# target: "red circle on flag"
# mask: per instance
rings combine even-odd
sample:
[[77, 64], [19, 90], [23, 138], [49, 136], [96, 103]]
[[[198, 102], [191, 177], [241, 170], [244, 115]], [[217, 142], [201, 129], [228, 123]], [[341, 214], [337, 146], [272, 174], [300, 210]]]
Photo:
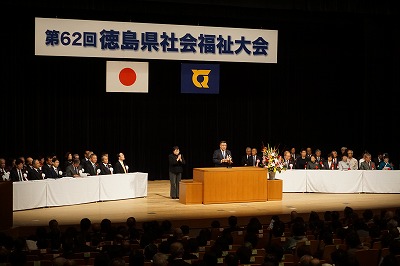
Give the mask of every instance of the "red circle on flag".
[[137, 76], [136, 73], [133, 69], [129, 68], [125, 68], [121, 70], [119, 74], [119, 79], [122, 84], [126, 86], [130, 86], [134, 84], [136, 80]]

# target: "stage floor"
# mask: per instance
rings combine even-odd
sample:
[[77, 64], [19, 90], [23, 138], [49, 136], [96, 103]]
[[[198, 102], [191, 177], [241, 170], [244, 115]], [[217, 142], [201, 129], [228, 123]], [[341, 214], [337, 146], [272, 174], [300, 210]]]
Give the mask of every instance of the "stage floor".
[[311, 210], [321, 213], [327, 210], [341, 212], [347, 205], [356, 210], [364, 210], [368, 208], [376, 210], [383, 209], [394, 209], [400, 207], [400, 194], [335, 194], [313, 193], [283, 193], [283, 201], [274, 201], [243, 203], [212, 204], [206, 205], [201, 204], [187, 205], [182, 204], [175, 200], [169, 198], [169, 180], [160, 180], [156, 181], [148, 181], [148, 196], [144, 198], [91, 203], [69, 206], [43, 208], [30, 210], [18, 211], [13, 212], [14, 228], [29, 226], [47, 226], [50, 219], [56, 219], [61, 226], [77, 225], [82, 218], [88, 218], [94, 223], [100, 223], [102, 219], [107, 218], [114, 223], [124, 223], [128, 217], [134, 216], [139, 224], [146, 221], [155, 220], [161, 221], [167, 219], [179, 225], [195, 220], [199, 227], [210, 226], [210, 219], [226, 220], [229, 216], [234, 215], [239, 218], [239, 224], [247, 223], [249, 217], [255, 216], [261, 218], [263, 223], [267, 223], [271, 215], [288, 215], [293, 209], [299, 213], [308, 215]]

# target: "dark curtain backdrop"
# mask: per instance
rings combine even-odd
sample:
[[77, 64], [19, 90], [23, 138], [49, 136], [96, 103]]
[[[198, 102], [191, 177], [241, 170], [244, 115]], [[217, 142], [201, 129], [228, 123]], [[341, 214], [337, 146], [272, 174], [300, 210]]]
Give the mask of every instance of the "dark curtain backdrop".
[[[354, 150], [357, 158], [366, 149], [375, 156], [378, 151], [388, 152], [398, 168], [400, 154], [398, 150], [399, 90], [399, 19], [398, 4], [382, 1], [323, 1], [304, 1], [245, 1], [233, 1], [227, 4], [222, 1], [143, 1], [136, 2], [72, 1], [3, 3], [2, 34], [1, 144], [0, 155], [8, 160], [20, 156], [56, 155], [62, 159], [67, 150], [82, 155], [86, 148], [100, 154], [106, 151], [114, 164], [117, 152], [125, 152], [127, 163], [133, 171], [149, 172], [149, 180], [168, 178], [167, 157], [173, 145], [178, 145], [187, 161], [184, 178], [192, 178], [192, 168], [212, 166], [212, 152], [219, 147], [219, 140], [226, 140], [237, 165], [247, 146], [261, 148], [262, 144], [278, 145], [281, 151], [294, 146], [299, 150], [308, 146], [321, 149], [324, 156], [334, 149], [339, 151], [342, 145]], [[34, 56], [34, 17], [65, 18], [103, 20], [271, 29], [278, 30], [278, 64], [215, 62], [220, 64], [220, 95], [193, 95], [180, 93], [180, 65], [188, 61], [149, 60], [149, 94], [105, 93], [106, 61], [116, 59]]]

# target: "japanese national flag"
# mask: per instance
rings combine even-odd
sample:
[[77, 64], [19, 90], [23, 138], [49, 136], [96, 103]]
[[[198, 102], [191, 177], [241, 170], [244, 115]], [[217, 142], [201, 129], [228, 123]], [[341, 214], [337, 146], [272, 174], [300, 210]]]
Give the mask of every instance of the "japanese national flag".
[[119, 61], [107, 61], [106, 70], [106, 92], [127, 92], [148, 93], [148, 62], [141, 62]]

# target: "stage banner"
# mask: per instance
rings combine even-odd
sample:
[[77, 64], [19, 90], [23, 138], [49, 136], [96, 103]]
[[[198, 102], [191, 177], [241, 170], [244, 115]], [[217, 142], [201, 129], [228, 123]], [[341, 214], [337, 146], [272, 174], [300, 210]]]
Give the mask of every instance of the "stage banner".
[[277, 63], [277, 56], [278, 30], [215, 27], [142, 23], [83, 20], [48, 18], [37, 18], [35, 20], [35, 55], [42, 56], [61, 56], [86, 57], [144, 59], [186, 60], [197, 61], [216, 61], [262, 63]]
[[191, 64], [181, 63], [181, 93], [187, 93], [210, 94], [219, 94], [219, 64]]
[[148, 93], [148, 81], [149, 77], [148, 70], [148, 62], [141, 62], [119, 61], [107, 61], [106, 68], [106, 92], [117, 92]]

